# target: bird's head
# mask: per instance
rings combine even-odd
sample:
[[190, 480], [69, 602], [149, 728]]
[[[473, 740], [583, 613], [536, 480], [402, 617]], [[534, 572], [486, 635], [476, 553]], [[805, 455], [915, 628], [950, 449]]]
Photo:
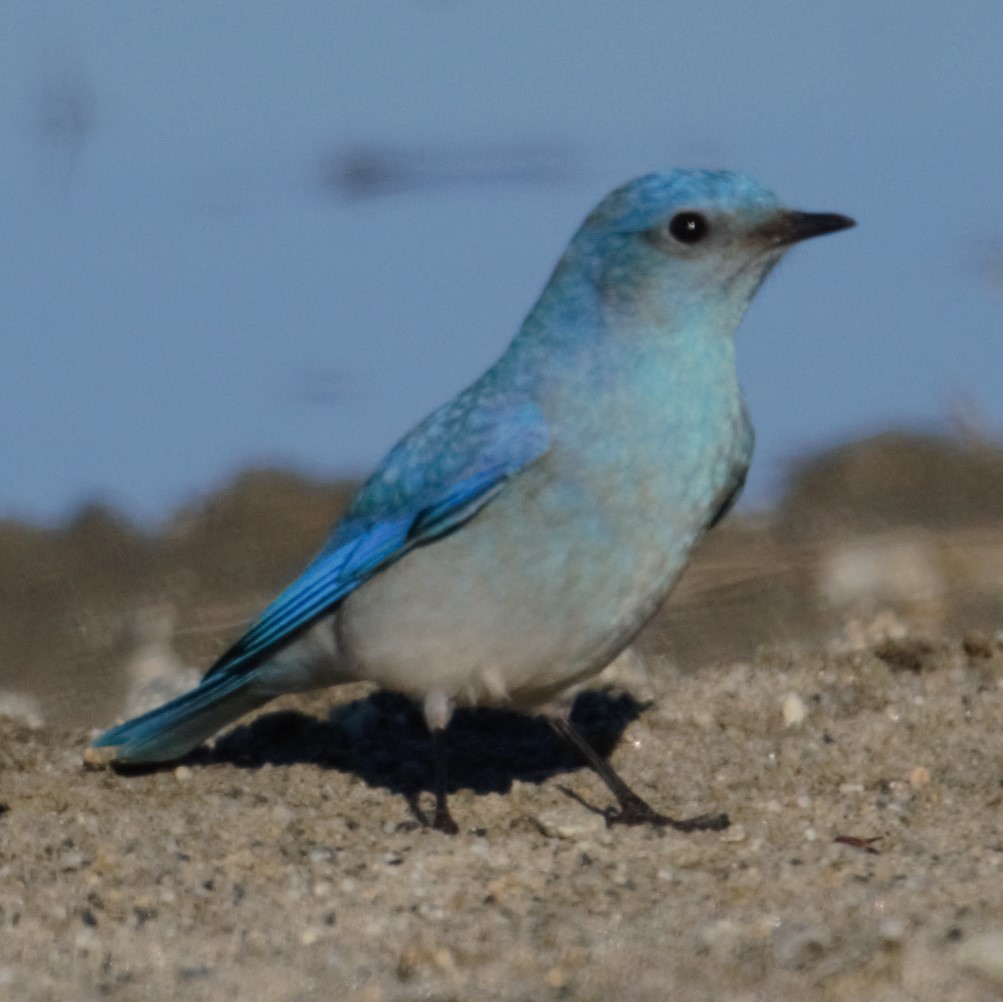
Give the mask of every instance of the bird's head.
[[569, 247], [569, 259], [582, 268], [599, 292], [605, 307], [636, 320], [659, 326], [701, 318], [732, 330], [767, 273], [793, 243], [855, 225], [852, 220], [839, 214], [798, 212], [782, 205], [773, 193], [746, 175], [726, 171], [676, 170], [637, 178], [609, 194], [586, 219]]

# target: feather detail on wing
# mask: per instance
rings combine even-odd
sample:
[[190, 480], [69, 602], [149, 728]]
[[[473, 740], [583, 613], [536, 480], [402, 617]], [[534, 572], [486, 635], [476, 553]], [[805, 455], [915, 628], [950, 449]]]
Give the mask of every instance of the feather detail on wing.
[[362, 488], [343, 520], [337, 525], [327, 544], [302, 575], [271, 603], [252, 626], [207, 672], [206, 679], [226, 673], [243, 674], [259, 664], [263, 657], [329, 611], [367, 579], [414, 548], [432, 542], [466, 522], [503, 489], [506, 481], [545, 453], [549, 445], [548, 431], [538, 408], [531, 403], [511, 407], [472, 405], [462, 397], [431, 416], [389, 454], [384, 463]]

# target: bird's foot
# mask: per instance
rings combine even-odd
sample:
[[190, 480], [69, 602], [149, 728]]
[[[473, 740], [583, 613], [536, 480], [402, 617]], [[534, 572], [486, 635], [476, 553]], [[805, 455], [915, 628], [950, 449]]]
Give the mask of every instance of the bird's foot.
[[729, 828], [730, 820], [726, 813], [700, 815], [689, 819], [677, 820], [661, 814], [655, 810], [642, 799], [635, 795], [621, 801], [620, 811], [616, 813], [610, 812], [607, 816], [608, 825], [620, 824], [634, 826], [646, 824], [661, 828], [670, 828], [682, 832], [705, 831], [721, 831]]
[[429, 827], [433, 830], [439, 831], [446, 834], [455, 835], [459, 833], [459, 827], [446, 808], [437, 806], [433, 819]]

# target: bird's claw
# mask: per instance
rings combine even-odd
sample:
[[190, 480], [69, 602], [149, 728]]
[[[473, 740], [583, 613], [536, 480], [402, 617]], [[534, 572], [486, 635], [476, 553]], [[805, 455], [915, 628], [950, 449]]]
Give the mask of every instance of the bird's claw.
[[459, 833], [459, 827], [447, 810], [443, 811], [437, 809], [430, 826], [430, 829], [450, 835], [455, 835]]
[[639, 799], [637, 803], [622, 804], [619, 812], [608, 812], [606, 818], [608, 826], [619, 824], [628, 826], [649, 825], [660, 828], [670, 828], [682, 832], [707, 831], [722, 831], [728, 828], [730, 824], [729, 816], [725, 813], [710, 813], [683, 820], [674, 819], [659, 813]]

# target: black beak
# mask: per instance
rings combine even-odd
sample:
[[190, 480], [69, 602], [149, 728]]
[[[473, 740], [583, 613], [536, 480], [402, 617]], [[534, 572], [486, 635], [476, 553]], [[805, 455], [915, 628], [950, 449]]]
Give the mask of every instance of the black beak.
[[771, 247], [784, 247], [803, 240], [850, 228], [856, 225], [854, 220], [846, 216], [832, 213], [809, 213], [792, 210], [785, 210], [753, 230], [755, 237]]

